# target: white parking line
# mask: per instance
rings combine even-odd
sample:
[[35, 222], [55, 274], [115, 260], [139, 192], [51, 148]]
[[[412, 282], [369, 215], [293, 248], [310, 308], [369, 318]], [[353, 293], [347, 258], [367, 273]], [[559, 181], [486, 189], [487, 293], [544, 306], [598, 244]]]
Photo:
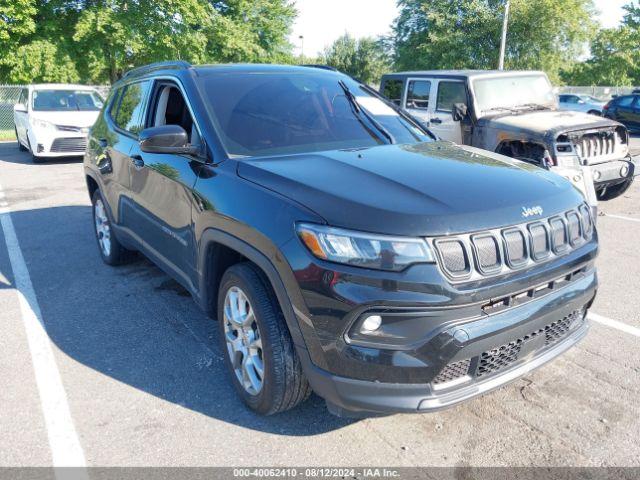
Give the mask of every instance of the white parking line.
[[623, 216], [620, 215], [608, 214], [605, 213], [604, 216], [618, 219], [630, 221], [640, 223], [640, 219]]
[[[0, 208], [0, 224], [3, 230], [19, 302], [23, 323], [27, 338], [46, 427], [52, 456], [53, 467], [83, 467], [74, 472], [74, 478], [88, 478], [84, 454], [78, 439], [68, 404], [66, 394], [55, 359], [52, 347], [43, 322], [41, 312], [25, 261], [16, 234], [9, 209], [5, 206]], [[0, 201], [4, 201], [4, 195], [0, 185]], [[64, 471], [55, 471], [63, 475]]]
[[630, 325], [611, 319], [602, 316], [591, 312], [588, 314], [588, 318], [593, 321], [612, 328], [619, 330], [637, 337], [640, 337], [640, 328], [634, 327]]

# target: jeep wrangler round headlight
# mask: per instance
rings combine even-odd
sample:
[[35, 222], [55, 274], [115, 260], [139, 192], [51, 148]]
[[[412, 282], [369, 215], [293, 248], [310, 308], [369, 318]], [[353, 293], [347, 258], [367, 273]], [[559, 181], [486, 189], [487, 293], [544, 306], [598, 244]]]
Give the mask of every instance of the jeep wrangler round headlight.
[[297, 231], [300, 238], [313, 255], [324, 260], [367, 268], [386, 270], [399, 271], [412, 264], [434, 262], [434, 257], [426, 241], [420, 238], [396, 237], [358, 232], [318, 225], [306, 224], [297, 224]]

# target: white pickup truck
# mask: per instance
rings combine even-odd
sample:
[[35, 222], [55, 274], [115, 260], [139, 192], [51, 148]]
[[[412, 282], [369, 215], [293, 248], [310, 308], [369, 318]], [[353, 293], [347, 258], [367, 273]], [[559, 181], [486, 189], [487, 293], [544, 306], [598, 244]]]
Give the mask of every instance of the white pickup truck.
[[442, 139], [502, 154], [532, 163], [555, 172], [567, 178], [582, 191], [591, 205], [596, 207], [597, 201], [615, 198], [626, 191], [640, 171], [640, 160], [629, 155], [629, 136], [625, 126], [617, 122], [585, 113], [559, 110], [557, 98], [545, 73], [532, 71], [421, 71], [396, 73], [383, 76], [380, 89], [383, 95], [418, 119]]

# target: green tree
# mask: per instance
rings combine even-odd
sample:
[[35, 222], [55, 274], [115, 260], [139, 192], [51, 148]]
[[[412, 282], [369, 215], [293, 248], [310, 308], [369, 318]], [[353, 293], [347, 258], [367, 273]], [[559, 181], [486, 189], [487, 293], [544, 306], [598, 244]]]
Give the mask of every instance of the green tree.
[[381, 41], [371, 38], [356, 39], [348, 34], [346, 34], [334, 41], [332, 45], [325, 50], [323, 57], [325, 63], [366, 83], [372, 84], [377, 83], [382, 75], [390, 69], [390, 61], [386, 54]]
[[[394, 25], [396, 67], [400, 69], [421, 69], [470, 68], [489, 69], [497, 67], [504, 5], [504, 0], [399, 0], [400, 14]], [[511, 0], [507, 46], [505, 57], [505, 69], [544, 69], [554, 81], [558, 81], [560, 71], [579, 57], [585, 43], [591, 39], [597, 30], [592, 18], [594, 9], [592, 0]]]
[[157, 61], [183, 59], [197, 64], [235, 61], [257, 62], [288, 61], [291, 50], [287, 37], [296, 12], [289, 0], [0, 0], [0, 48], [0, 81], [70, 81], [75, 78], [85, 82], [114, 82], [129, 68]]
[[613, 28], [600, 30], [591, 44], [591, 55], [589, 59], [563, 72], [562, 77], [565, 82], [574, 85], [605, 86], [625, 86], [640, 85], [640, 27], [640, 7], [632, 3], [625, 6], [626, 13], [620, 26]]

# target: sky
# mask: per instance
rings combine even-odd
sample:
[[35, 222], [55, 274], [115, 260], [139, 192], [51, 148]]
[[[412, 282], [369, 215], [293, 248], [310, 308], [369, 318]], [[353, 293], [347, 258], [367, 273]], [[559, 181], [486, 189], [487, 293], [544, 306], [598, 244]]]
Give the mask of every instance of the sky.
[[[294, 0], [299, 13], [290, 36], [290, 41], [296, 48], [296, 53], [300, 53], [304, 41], [304, 55], [313, 56], [321, 52], [336, 39], [346, 32], [357, 38], [370, 36], [374, 37], [389, 34], [391, 30], [391, 25], [397, 14], [396, 0]], [[595, 5], [600, 11], [599, 21], [605, 27], [615, 27], [620, 21], [623, 15], [622, 6], [630, 0], [594, 0]], [[304, 37], [303, 41], [299, 38], [300, 34]]]

